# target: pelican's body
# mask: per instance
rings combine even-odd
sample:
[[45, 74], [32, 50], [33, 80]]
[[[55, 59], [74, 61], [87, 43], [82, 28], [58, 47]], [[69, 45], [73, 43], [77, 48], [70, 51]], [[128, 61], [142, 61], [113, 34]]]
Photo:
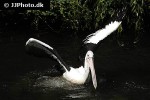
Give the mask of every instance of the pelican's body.
[[89, 69], [88, 68], [86, 69], [82, 66], [78, 68], [69, 67], [71, 68], [70, 71], [68, 71], [63, 74], [63, 78], [64, 78], [69, 81], [76, 84], [84, 84], [87, 78], [89, 73]]
[[84, 66], [79, 66], [81, 67], [77, 68], [70, 67], [70, 71], [66, 71], [63, 75], [64, 78], [69, 81], [76, 84], [84, 84], [86, 81], [89, 75], [90, 70], [91, 70], [92, 78], [94, 87], [96, 88], [97, 86], [96, 76], [93, 62], [93, 52], [92, 51], [88, 51], [85, 57], [84, 64]]
[[[90, 70], [91, 71], [93, 84], [96, 89], [97, 85], [96, 76], [95, 72], [93, 60], [93, 56], [94, 56], [93, 52], [89, 50], [89, 52], [88, 50], [85, 56], [83, 65], [79, 66], [81, 67], [75, 68], [71, 67], [65, 64], [65, 63], [58, 54], [55, 50], [55, 49], [50, 46], [47, 44], [43, 42], [33, 38], [30, 38], [26, 43], [26, 47], [27, 51], [35, 55], [40, 55], [41, 57], [41, 54], [45, 55], [47, 55], [45, 54], [50, 55], [46, 57], [51, 57], [56, 60], [57, 60], [57, 61], [63, 68], [64, 72], [62, 76], [64, 77], [62, 78], [64, 78], [72, 83], [79, 84], [84, 84], [89, 75]], [[38, 53], [34, 51], [36, 50], [34, 49], [38, 49], [39, 50]], [[39, 52], [40, 50], [40, 54]]]
[[[94, 88], [96, 89], [97, 85], [96, 74], [95, 75], [94, 62], [93, 63], [94, 56], [93, 51], [98, 43], [109, 35], [117, 29], [121, 23], [121, 21], [123, 18], [125, 14], [125, 12], [123, 8], [122, 12], [118, 12], [117, 17], [119, 18], [115, 20], [110, 22], [104, 28], [100, 29], [94, 33], [91, 34], [86, 37], [83, 41], [85, 49], [86, 49], [83, 56], [82, 61], [83, 63], [78, 68], [74, 68], [67, 65], [58, 54], [55, 49], [50, 46], [47, 44], [39, 40], [32, 38], [29, 39], [26, 43], [26, 47], [27, 51], [31, 53], [32, 54], [37, 55], [44, 56], [48, 58], [52, 58], [57, 61], [60, 65], [61, 67], [62, 65], [63, 72], [62, 76], [68, 81], [75, 84], [84, 84], [86, 81], [89, 75], [89, 73], [91, 73], [90, 76], [91, 75]], [[38, 52], [35, 52], [35, 50], [38, 50]]]

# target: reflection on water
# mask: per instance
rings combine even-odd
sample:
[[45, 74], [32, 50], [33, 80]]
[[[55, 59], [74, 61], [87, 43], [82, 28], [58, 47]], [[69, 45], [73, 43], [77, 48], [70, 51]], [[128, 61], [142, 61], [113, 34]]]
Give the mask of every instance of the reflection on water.
[[112, 80], [108, 79], [104, 79], [100, 81], [98, 81], [98, 86], [97, 90], [94, 90], [94, 88], [88, 85], [76, 85], [70, 84], [70, 82], [65, 81], [62, 77], [41, 76], [45, 74], [44, 70], [43, 72], [38, 72], [34, 71], [36, 72], [31, 72], [27, 74], [24, 76], [20, 77], [20, 79], [16, 82], [12, 84], [8, 84], [8, 93], [11, 98], [17, 100], [16, 97], [20, 99], [20, 98], [24, 100], [34, 100], [32, 99], [41, 100], [50, 100], [48, 99], [56, 100], [60, 99], [65, 100], [77, 99], [82, 100], [149, 100], [150, 90], [150, 88], [149, 83], [140, 83], [143, 81], [129, 80], [124, 80], [116, 79]]
[[36, 82], [34, 86], [40, 87], [44, 87], [53, 88], [51, 89], [56, 88], [60, 88], [68, 90], [72, 90], [81, 89], [83, 88], [83, 86], [70, 83], [71, 82], [67, 81], [62, 77], [52, 77], [48, 76], [50, 77], [46, 76], [41, 76], [43, 77], [39, 77]]
[[[52, 100], [52, 98], [57, 100], [58, 99], [63, 99], [67, 100], [72, 99], [78, 99], [76, 98], [80, 99], [95, 98], [96, 96], [95, 97], [95, 92], [90, 88], [92, 87], [88, 87], [84, 85], [78, 85], [72, 84], [61, 77], [42, 76], [41, 75], [45, 73], [31, 72], [33, 73], [28, 73], [27, 75], [22, 77], [20, 81], [19, 80], [18, 84], [24, 84], [25, 87], [18, 85], [19, 86], [16, 86], [17, 84], [12, 87], [16, 88], [17, 87], [24, 88], [26, 92], [27, 91], [31, 93], [33, 97], [36, 96], [38, 97], [37, 94], [40, 94], [40, 97], [42, 97], [46, 95], [47, 96], [51, 98]], [[39, 75], [40, 77], [34, 79], [35, 76], [36, 78], [36, 75]], [[30, 86], [28, 87], [25, 86]], [[18, 93], [20, 92], [19, 90]]]

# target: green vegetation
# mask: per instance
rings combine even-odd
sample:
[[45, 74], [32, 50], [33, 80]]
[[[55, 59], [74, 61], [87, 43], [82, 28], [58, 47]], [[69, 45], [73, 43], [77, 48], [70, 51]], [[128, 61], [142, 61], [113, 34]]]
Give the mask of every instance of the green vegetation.
[[[37, 22], [38, 18], [42, 19], [43, 21], [47, 23], [48, 27], [53, 31], [59, 33], [72, 33], [72, 34], [76, 33], [80, 33], [84, 32], [84, 33], [88, 32], [92, 32], [102, 27], [106, 20], [107, 20], [113, 16], [118, 10], [127, 5], [128, 8], [127, 13], [122, 25], [118, 30], [117, 37], [118, 37], [120, 41], [124, 41], [128, 35], [132, 37], [134, 42], [138, 42], [138, 40], [143, 32], [143, 21], [144, 9], [145, 9], [147, 5], [145, 4], [146, 0], [126, 0], [128, 1], [122, 0], [51, 0], [50, 3], [50, 10], [48, 11], [33, 10], [29, 10], [28, 9], [27, 14], [31, 14], [32, 13], [36, 15], [36, 19], [37, 19], [35, 24], [39, 24]], [[131, 34], [126, 34], [129, 33]]]

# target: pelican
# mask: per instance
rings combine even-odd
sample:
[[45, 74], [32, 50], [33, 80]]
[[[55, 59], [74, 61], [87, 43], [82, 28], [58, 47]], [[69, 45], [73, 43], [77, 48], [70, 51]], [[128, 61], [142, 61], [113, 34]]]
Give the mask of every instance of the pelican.
[[27, 51], [28, 52], [35, 55], [39, 55], [39, 54], [35, 52], [35, 49], [44, 52], [41, 55], [44, 55], [49, 58], [49, 57], [57, 61], [60, 65], [63, 70], [64, 70], [62, 76], [67, 81], [69, 81], [74, 84], [84, 84], [88, 78], [89, 75], [89, 73], [92, 79], [92, 82], [95, 89], [97, 88], [97, 81], [96, 76], [93, 59], [94, 59], [94, 52], [93, 52], [98, 43], [101, 41], [116, 30], [118, 30], [117, 29], [121, 23], [123, 18], [125, 15], [125, 10], [123, 9], [117, 13], [115, 19], [111, 20], [108, 24], [103, 27], [105, 28], [102, 28], [97, 31], [96, 32], [89, 35], [83, 40], [83, 46], [86, 50], [85, 55], [84, 54], [82, 65], [81, 65], [77, 68], [72, 67], [67, 65], [59, 55], [55, 49], [49, 45], [39, 40], [32, 38], [31, 38], [27, 41], [25, 46]]

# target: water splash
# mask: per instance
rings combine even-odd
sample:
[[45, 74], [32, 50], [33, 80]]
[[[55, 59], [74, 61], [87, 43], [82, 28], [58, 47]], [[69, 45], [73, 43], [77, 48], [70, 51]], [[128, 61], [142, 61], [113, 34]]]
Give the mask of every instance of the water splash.
[[86, 88], [82, 85], [72, 84], [72, 83], [66, 80], [62, 77], [56, 77], [46, 76], [42, 76], [38, 78], [35, 83], [34, 87], [38, 87], [49, 88], [53, 89], [58, 88], [69, 90], [81, 89]]

